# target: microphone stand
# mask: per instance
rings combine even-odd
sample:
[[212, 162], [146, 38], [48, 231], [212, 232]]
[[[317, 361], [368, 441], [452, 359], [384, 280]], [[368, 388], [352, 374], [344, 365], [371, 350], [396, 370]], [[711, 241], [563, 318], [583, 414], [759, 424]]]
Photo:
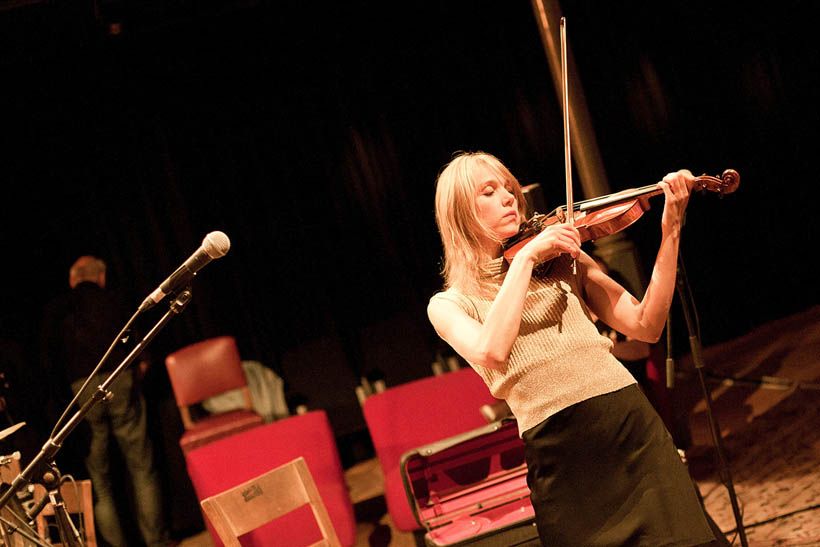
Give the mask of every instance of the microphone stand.
[[0, 509], [6, 506], [9, 501], [26, 483], [30, 483], [34, 477], [40, 473], [49, 493], [25, 515], [29, 522], [38, 514], [49, 501], [54, 504], [57, 523], [61, 539], [64, 545], [75, 546], [83, 546], [82, 541], [68, 514], [60, 494], [60, 476], [54, 458], [67, 437], [81, 422], [91, 409], [102, 400], [110, 400], [114, 395], [108, 390], [112, 383], [136, 358], [173, 316], [180, 314], [191, 300], [192, 296], [191, 290], [188, 286], [172, 300], [169, 309], [112, 373], [106, 379], [63, 427], [46, 441], [38, 454], [29, 464], [13, 481], [10, 486], [0, 497]]
[[706, 384], [704, 370], [705, 365], [701, 351], [701, 345], [694, 317], [694, 300], [689, 289], [682, 257], [679, 252], [676, 287], [689, 334], [689, 342], [695, 368], [704, 397], [713, 443], [719, 462], [719, 472], [723, 483], [728, 491], [742, 547], [747, 547], [748, 545], [742, 521], [742, 517], [733, 484], [729, 467], [724, 454], [721, 439], [721, 433], [712, 409], [711, 394]]
[[45, 543], [26, 523], [24, 528], [15, 524], [7, 519], [0, 517], [0, 522], [4, 527], [2, 531], [0, 531], [0, 546], [11, 545], [18, 545], [15, 543], [11, 543], [7, 538], [16, 533], [20, 535], [24, 538], [22, 545], [29, 546], [24, 540], [28, 540], [31, 544], [43, 547], [52, 547], [51, 543]]

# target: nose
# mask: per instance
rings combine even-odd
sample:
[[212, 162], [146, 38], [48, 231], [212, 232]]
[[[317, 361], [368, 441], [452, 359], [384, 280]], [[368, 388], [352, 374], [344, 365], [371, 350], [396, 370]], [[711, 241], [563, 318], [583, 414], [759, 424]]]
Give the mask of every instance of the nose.
[[503, 189], [502, 200], [502, 204], [505, 206], [511, 205], [515, 200], [515, 195], [509, 191], [505, 188]]

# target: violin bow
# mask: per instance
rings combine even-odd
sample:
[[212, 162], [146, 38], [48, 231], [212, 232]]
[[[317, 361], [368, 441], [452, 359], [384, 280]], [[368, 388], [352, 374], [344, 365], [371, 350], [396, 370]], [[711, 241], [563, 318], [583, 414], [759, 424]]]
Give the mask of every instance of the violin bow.
[[[564, 140], [564, 154], [567, 212], [567, 216], [566, 220], [570, 226], [574, 226], [574, 209], [572, 175], [571, 151], [570, 140], [569, 105], [568, 89], [567, 66], [566, 25], [566, 18], [562, 16], [560, 20], [561, 66]], [[575, 259], [573, 259], [572, 267], [574, 276], [577, 272]]]

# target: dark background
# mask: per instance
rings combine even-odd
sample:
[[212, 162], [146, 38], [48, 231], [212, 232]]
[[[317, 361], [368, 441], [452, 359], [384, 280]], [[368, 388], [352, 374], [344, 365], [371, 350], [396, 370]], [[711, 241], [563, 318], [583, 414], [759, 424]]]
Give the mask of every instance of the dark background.
[[[530, 2], [455, 0], [440, 3], [207, 1], [136, 1], [130, 2], [4, 2], [0, 11], [0, 179], [2, 186], [3, 289], [2, 332], [10, 376], [14, 418], [30, 422], [25, 438], [39, 448], [52, 424], [40, 413], [37, 336], [43, 304], [67, 288], [67, 270], [79, 254], [95, 254], [109, 262], [109, 281], [136, 306], [216, 229], [227, 233], [233, 246], [227, 256], [207, 266], [194, 281], [194, 301], [150, 346], [153, 363], [145, 388], [174, 497], [190, 501], [176, 439], [181, 428], [162, 362], [168, 351], [220, 333], [236, 336], [243, 358], [258, 360], [284, 378], [288, 396], [329, 412], [346, 466], [368, 454], [365, 427], [353, 391], [361, 376], [380, 372], [390, 386], [429, 374], [437, 353], [449, 353], [425, 320], [426, 301], [439, 286], [440, 245], [433, 217], [434, 180], [456, 150], [484, 150], [499, 156], [524, 184], [540, 182], [549, 208], [564, 201], [563, 140], [559, 105]], [[715, 175], [730, 167], [741, 172], [740, 190], [721, 201], [713, 195], [692, 197], [682, 247], [706, 346], [737, 337], [764, 323], [818, 304], [818, 292], [811, 264], [817, 245], [815, 225], [818, 49], [809, 1], [788, 0], [775, 4], [697, 2], [560, 2], [569, 23], [569, 38], [612, 191], [651, 184], [678, 167]], [[628, 233], [648, 271], [658, 242], [662, 197]], [[175, 508], [174, 528], [183, 529], [199, 516]], [[144, 321], [148, 325], [167, 309], [159, 305]], [[109, 33], [110, 23], [122, 23], [119, 36]]]

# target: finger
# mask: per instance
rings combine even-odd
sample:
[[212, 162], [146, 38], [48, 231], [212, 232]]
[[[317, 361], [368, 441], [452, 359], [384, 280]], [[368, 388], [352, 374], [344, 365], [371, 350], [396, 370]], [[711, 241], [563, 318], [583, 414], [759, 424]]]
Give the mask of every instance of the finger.
[[570, 241], [566, 238], [559, 236], [553, 241], [553, 247], [561, 253], [567, 253], [571, 251], [571, 246]]
[[556, 228], [556, 231], [552, 234], [556, 240], [571, 241], [576, 241], [580, 244], [580, 235], [577, 229], [568, 225], [563, 225], [559, 228]]
[[673, 196], [673, 192], [670, 183], [665, 179], [659, 182], [658, 182], [657, 186], [664, 192], [665, 198], [669, 199]]
[[577, 258], [580, 251], [580, 247], [579, 243], [572, 238], [562, 238], [561, 242], [563, 250], [575, 258]]
[[682, 177], [679, 173], [675, 172], [676, 173], [669, 173], [663, 177], [662, 182], [666, 183], [673, 191], [679, 189], [680, 187]]
[[677, 191], [686, 192], [688, 188], [688, 182], [686, 177], [683, 171], [678, 171], [674, 179], [673, 188]]
[[564, 225], [564, 227], [561, 232], [563, 236], [568, 237], [574, 240], [577, 240], [580, 244], [580, 233], [576, 227], [568, 225]]
[[562, 233], [560, 237], [564, 240], [571, 243], [580, 245], [581, 241], [580, 235], [577, 230], [573, 230]]
[[690, 192], [690, 187], [686, 177], [682, 174], [680, 174], [672, 186], [672, 190], [675, 195], [681, 200], [685, 199], [689, 196]]
[[677, 173], [674, 181], [673, 188], [676, 194], [687, 195], [691, 192], [691, 183], [693, 183], [695, 179], [689, 170], [679, 170]]

